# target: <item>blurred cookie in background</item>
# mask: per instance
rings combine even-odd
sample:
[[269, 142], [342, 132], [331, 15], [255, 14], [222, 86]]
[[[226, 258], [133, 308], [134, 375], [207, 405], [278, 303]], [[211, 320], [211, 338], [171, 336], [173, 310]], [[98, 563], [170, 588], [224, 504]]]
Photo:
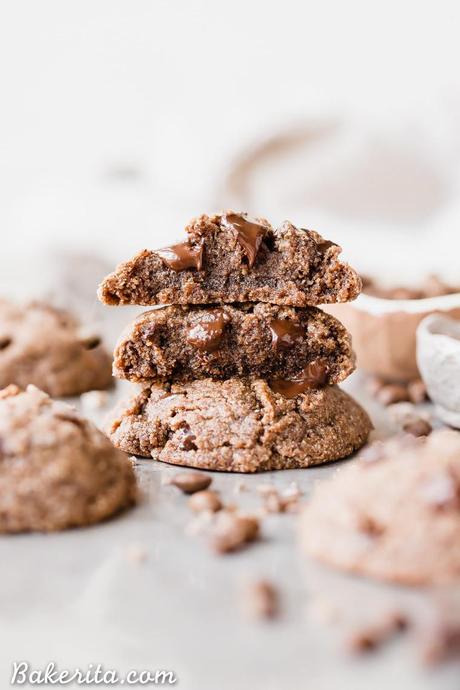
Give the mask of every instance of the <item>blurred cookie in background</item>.
[[5, 300], [0, 300], [0, 389], [12, 383], [22, 387], [33, 384], [53, 396], [74, 396], [90, 390], [99, 390], [108, 388], [112, 384], [110, 355], [104, 346], [100, 335], [83, 326], [70, 312], [56, 308], [44, 302], [31, 302], [22, 306]]

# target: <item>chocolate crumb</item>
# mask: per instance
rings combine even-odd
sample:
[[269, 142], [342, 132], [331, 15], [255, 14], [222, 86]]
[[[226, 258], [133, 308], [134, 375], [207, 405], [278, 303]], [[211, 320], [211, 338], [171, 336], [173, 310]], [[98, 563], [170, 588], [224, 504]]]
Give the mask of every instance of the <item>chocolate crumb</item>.
[[258, 620], [264, 620], [273, 619], [277, 617], [279, 613], [279, 596], [278, 591], [274, 585], [268, 581], [261, 579], [248, 584], [244, 592], [244, 610], [248, 617]]
[[409, 620], [402, 612], [392, 612], [384, 617], [381, 622], [369, 627], [356, 632], [349, 638], [347, 645], [349, 651], [355, 654], [361, 654], [375, 651], [397, 634], [405, 631], [409, 625]]
[[207, 489], [210, 485], [212, 481], [212, 477], [198, 472], [179, 472], [168, 482], [176, 487], [186, 494], [192, 494]]
[[222, 507], [222, 503], [217, 493], [212, 490], [205, 490], [194, 493], [188, 501], [188, 504], [191, 510], [198, 512], [206, 511], [215, 512], [219, 511]]
[[259, 522], [255, 517], [239, 515], [237, 513], [222, 511], [218, 515], [216, 524], [213, 531], [211, 542], [211, 547], [217, 552], [222, 554], [235, 551], [258, 538], [259, 532]]
[[378, 401], [382, 404], [386, 406], [395, 403], [400, 402], [409, 401], [409, 394], [407, 389], [404, 385], [398, 384], [386, 384], [378, 391], [376, 397]]
[[432, 432], [432, 427], [430, 423], [426, 420], [422, 418], [418, 418], [412, 420], [405, 423], [403, 427], [404, 431], [416, 437], [420, 437], [427, 436]]

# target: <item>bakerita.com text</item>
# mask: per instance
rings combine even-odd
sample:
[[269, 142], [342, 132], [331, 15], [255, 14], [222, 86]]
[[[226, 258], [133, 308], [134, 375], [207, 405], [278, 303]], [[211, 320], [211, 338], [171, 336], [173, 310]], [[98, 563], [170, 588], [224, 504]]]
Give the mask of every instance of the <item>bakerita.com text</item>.
[[59, 669], [56, 663], [51, 661], [43, 668], [34, 668], [26, 661], [14, 661], [12, 667], [12, 674], [10, 680], [10, 686], [33, 685], [42, 686], [51, 685], [60, 686], [74, 684], [85, 686], [115, 686], [119, 685], [134, 686], [174, 685], [177, 681], [177, 677], [174, 671], [168, 670], [146, 670], [132, 669], [123, 675], [114, 669], [104, 669], [101, 664], [90, 664], [84, 669], [79, 668], [69, 669]]

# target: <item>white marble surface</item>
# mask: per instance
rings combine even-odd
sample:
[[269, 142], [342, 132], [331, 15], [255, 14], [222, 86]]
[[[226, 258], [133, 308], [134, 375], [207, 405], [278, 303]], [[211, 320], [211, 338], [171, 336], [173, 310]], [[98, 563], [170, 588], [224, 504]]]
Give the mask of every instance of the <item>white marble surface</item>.
[[[143, 493], [141, 506], [104, 525], [53, 535], [27, 535], [0, 539], [1, 584], [0, 595], [0, 673], [3, 688], [12, 659], [25, 659], [38, 668], [53, 660], [62, 668], [101, 663], [122, 673], [132, 668], [170, 668], [179, 676], [179, 687], [191, 690], [258, 690], [311, 687], [327, 690], [371, 688], [385, 690], [390, 683], [408, 690], [457, 690], [459, 665], [428, 670], [421, 665], [412, 635], [399, 639], [376, 654], [357, 660], [345, 652], [345, 641], [356, 623], [380, 621], [380, 613], [398, 606], [418, 610], [430, 600], [430, 594], [372, 584], [325, 570], [304, 558], [297, 547], [297, 522], [295, 514], [269, 515], [262, 522], [262, 540], [239, 553], [219, 557], [210, 551], [205, 537], [186, 533], [191, 517], [185, 498], [177, 489], [162, 483], [178, 469], [143, 459], [137, 469]], [[325, 467], [252, 476], [213, 473], [213, 486], [220, 491], [224, 500], [254, 511], [262, 505], [256, 486], [269, 482], [282, 490], [295, 480], [307, 498], [314, 484], [341, 470], [342, 462]], [[269, 579], [280, 589], [281, 617], [266, 624], [248, 620], [241, 607], [241, 591], [248, 582], [261, 577]], [[359, 376], [354, 375], [347, 384], [372, 412], [380, 436], [388, 433], [388, 420], [362, 391]], [[339, 613], [333, 625], [321, 622], [314, 612], [320, 599]], [[132, 553], [146, 552], [146, 561], [137, 562]], [[104, 416], [104, 409], [94, 414], [97, 422]], [[245, 489], [237, 494], [236, 487], [243, 480]]]

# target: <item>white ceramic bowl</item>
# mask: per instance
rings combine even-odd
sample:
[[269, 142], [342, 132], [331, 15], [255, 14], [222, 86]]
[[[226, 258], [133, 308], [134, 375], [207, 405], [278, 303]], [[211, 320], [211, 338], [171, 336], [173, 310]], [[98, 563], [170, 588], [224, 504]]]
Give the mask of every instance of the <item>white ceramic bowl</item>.
[[446, 423], [460, 429], [460, 322], [441, 314], [434, 314], [423, 319], [417, 329], [417, 360], [420, 371], [431, 399], [435, 403], [438, 416]]

